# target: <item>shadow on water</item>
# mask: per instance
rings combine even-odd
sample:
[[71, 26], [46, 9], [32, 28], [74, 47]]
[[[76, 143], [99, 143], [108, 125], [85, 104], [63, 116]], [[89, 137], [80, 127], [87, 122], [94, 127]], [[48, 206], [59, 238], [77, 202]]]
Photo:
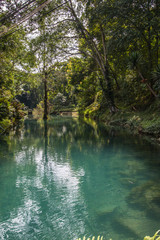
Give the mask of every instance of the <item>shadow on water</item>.
[[110, 238], [117, 240], [121, 238], [126, 239], [142, 239], [146, 235], [152, 235], [158, 229], [160, 220], [160, 182], [159, 178], [160, 166], [160, 151], [156, 146], [152, 145], [142, 138], [138, 137], [132, 136], [120, 129], [107, 128], [90, 120], [82, 121], [72, 118], [61, 118], [57, 117], [47, 121], [26, 120], [22, 129], [10, 133], [10, 135], [0, 139], [0, 232], [0, 238], [3, 239], [47, 239], [59, 240], [66, 239], [76, 239], [77, 237], [103, 234], [106, 240]]

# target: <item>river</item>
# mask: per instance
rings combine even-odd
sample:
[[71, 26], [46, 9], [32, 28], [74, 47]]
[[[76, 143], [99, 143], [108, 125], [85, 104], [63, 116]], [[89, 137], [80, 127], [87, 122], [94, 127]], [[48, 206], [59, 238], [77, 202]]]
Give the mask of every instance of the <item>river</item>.
[[88, 237], [101, 235], [106, 240], [142, 240], [144, 236], [148, 235], [152, 236], [160, 227], [160, 149], [141, 137], [131, 135], [122, 130], [108, 129], [91, 121], [85, 122], [77, 119], [64, 117], [56, 117], [47, 122], [35, 120], [26, 120], [23, 127], [10, 132], [9, 135], [0, 138], [0, 240], [75, 240], [85, 235]]

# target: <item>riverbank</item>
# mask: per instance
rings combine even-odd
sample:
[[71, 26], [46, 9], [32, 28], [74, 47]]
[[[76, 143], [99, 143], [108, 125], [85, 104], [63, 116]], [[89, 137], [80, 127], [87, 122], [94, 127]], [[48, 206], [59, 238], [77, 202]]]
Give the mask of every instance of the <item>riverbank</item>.
[[[127, 108], [119, 108], [118, 112], [114, 114], [111, 114], [107, 109], [105, 112], [104, 108], [99, 108], [101, 107], [97, 103], [93, 105], [93, 104], [89, 107], [87, 109], [84, 113], [84, 116], [104, 123], [106, 126], [117, 127], [117, 126], [122, 128], [127, 129], [133, 133], [134, 134], [140, 134], [148, 137], [153, 141], [157, 141], [160, 145], [160, 105], [159, 101], [158, 101], [140, 110], [136, 110], [138, 109], [129, 107]], [[67, 116], [78, 117], [78, 111], [74, 109], [67, 109], [65, 108], [55, 114], [52, 113], [51, 115], [63, 115]], [[11, 125], [11, 121], [6, 123], [6, 121], [3, 122], [6, 124], [0, 124], [1, 128], [0, 129], [0, 134], [2, 134], [6, 132], [6, 130], [9, 130], [11, 126], [15, 125], [15, 123]], [[33, 114], [35, 118], [42, 118], [43, 115], [43, 111], [39, 111], [37, 112], [34, 108]], [[81, 117], [83, 114], [80, 113]]]
[[160, 145], [160, 104], [158, 101], [140, 110], [134, 109], [130, 107], [128, 108], [119, 109], [118, 113], [112, 114], [107, 110], [105, 112], [104, 109], [97, 108], [95, 111], [91, 111], [91, 114], [88, 116], [90, 117], [104, 123], [107, 126], [117, 127], [118, 126], [128, 130], [132, 131], [133, 134], [140, 134], [148, 137], [153, 141], [157, 141]]
[[154, 106], [149, 106], [151, 107], [144, 111], [134, 111], [122, 110], [113, 115], [104, 113], [102, 115], [101, 114], [99, 119], [104, 122], [105, 122], [106, 125], [113, 126], [120, 126], [124, 128], [126, 128], [130, 130], [135, 134], [139, 134], [151, 137], [151, 138], [157, 140], [160, 144], [160, 108], [154, 109], [156, 108], [151, 108]]

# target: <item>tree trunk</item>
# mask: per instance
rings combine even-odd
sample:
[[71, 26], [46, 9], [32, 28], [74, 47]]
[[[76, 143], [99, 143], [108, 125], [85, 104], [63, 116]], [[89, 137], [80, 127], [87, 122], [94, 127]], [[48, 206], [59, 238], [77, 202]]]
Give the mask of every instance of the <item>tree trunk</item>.
[[104, 76], [106, 84], [107, 89], [106, 89], [104, 93], [108, 103], [108, 107], [109, 107], [111, 113], [114, 113], [118, 111], [118, 109], [115, 105], [114, 99], [113, 86], [109, 75], [109, 71], [107, 67], [105, 69], [105, 74]]
[[47, 74], [45, 71], [44, 85], [44, 112], [43, 119], [46, 120], [48, 119], [48, 96], [47, 81]]
[[99, 77], [98, 76], [100, 83], [100, 85], [102, 89], [103, 93], [108, 105], [109, 109], [111, 113], [114, 113], [118, 111], [118, 108], [115, 106], [114, 97], [113, 89], [110, 77], [109, 76], [109, 72], [107, 68], [106, 69], [104, 75], [103, 73], [103, 78]]

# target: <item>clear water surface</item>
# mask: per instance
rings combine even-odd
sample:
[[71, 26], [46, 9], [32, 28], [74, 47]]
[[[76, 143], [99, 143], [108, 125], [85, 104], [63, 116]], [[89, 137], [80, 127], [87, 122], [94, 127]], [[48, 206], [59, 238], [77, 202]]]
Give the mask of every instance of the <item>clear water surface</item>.
[[104, 128], [91, 122], [87, 123], [70, 118], [54, 118], [47, 122], [32, 120], [26, 120], [23, 128], [12, 132], [7, 136], [0, 138], [0, 240], [74, 240], [85, 235], [88, 237], [93, 236], [103, 235], [105, 240], [130, 240], [142, 240], [145, 235], [152, 236], [160, 227], [160, 150], [157, 146], [152, 145], [142, 138], [134, 137], [122, 131]]

